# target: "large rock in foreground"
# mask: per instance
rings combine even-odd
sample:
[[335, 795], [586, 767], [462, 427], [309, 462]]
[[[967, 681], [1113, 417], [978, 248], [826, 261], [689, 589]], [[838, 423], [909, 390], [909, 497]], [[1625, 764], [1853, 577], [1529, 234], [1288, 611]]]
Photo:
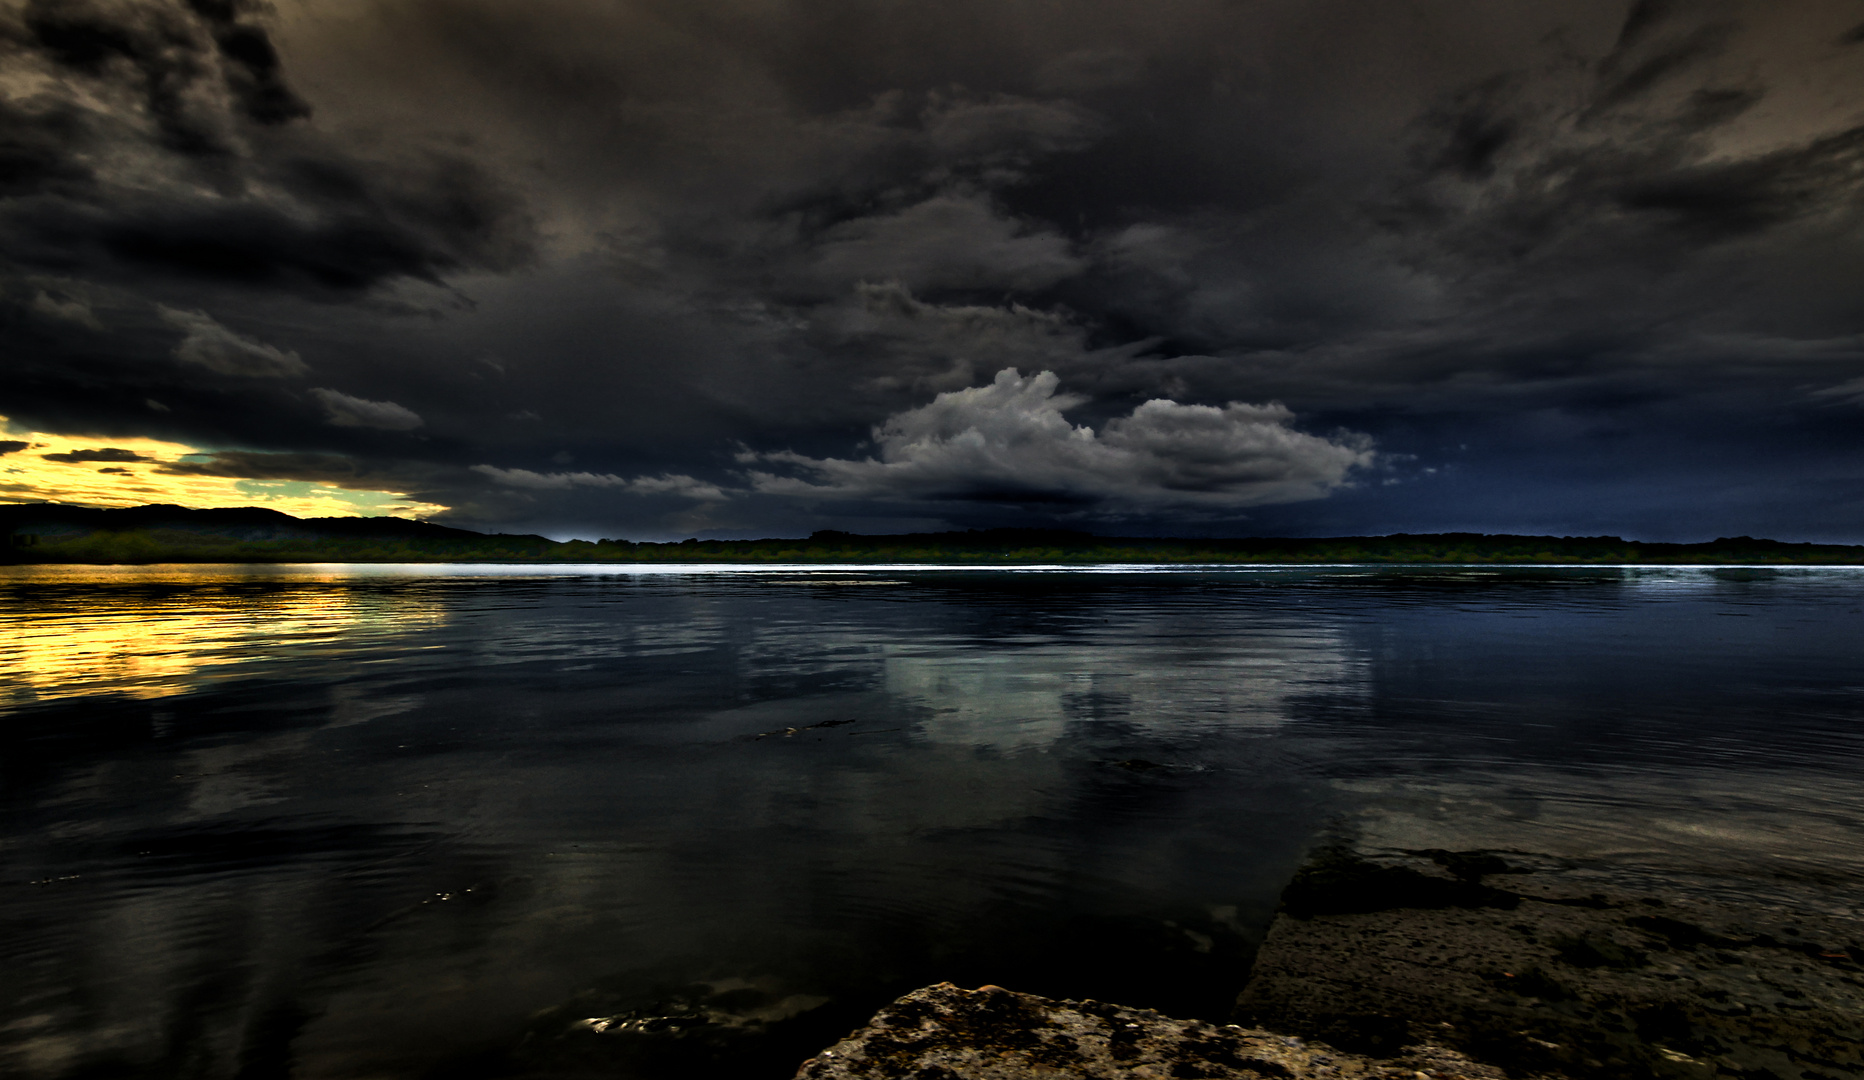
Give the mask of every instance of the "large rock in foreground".
[[1059, 1001], [989, 986], [973, 992], [942, 982], [906, 995], [880, 1011], [868, 1025], [802, 1065], [796, 1080], [1145, 1080], [1182, 1077], [1209, 1080], [1355, 1080], [1361, 1078], [1489, 1080], [1507, 1075], [1436, 1046], [1412, 1047], [1394, 1058], [1381, 1060], [1340, 1053], [1325, 1045], [1261, 1031], [1165, 1017], [1155, 1012], [1092, 1001]]

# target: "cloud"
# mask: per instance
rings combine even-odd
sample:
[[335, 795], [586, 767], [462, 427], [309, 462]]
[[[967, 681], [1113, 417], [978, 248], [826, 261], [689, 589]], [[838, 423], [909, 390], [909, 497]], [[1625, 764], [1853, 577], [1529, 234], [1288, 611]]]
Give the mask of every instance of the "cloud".
[[279, 378], [305, 374], [310, 370], [296, 352], [282, 350], [230, 330], [202, 311], [184, 311], [157, 304], [157, 312], [163, 322], [184, 332], [184, 336], [171, 353], [178, 360], [223, 374], [259, 378]]
[[865, 216], [834, 227], [822, 236], [812, 267], [815, 274], [832, 281], [891, 280], [915, 290], [1039, 289], [1080, 273], [1086, 266], [1060, 234], [1013, 220], [980, 196], [943, 194], [888, 215]]
[[80, 108], [69, 104], [49, 105], [41, 101], [28, 105], [0, 99], [0, 163], [0, 197], [11, 197], [47, 191], [61, 191], [81, 187], [95, 178], [92, 166], [71, 152], [74, 145], [88, 141], [91, 121]]
[[[1736, 131], [1770, 95], [1752, 73], [1736, 84], [1705, 63], [1729, 45], [1734, 25], [1706, 18], [1710, 8], [1644, 2], [1632, 6], [1616, 46], [1594, 69], [1570, 68], [1564, 77], [1531, 79], [1524, 73], [1490, 77], [1443, 96], [1413, 123], [1415, 178], [1399, 181], [1379, 215], [1387, 225], [1425, 237], [1492, 271], [1545, 263], [1554, 255], [1568, 274], [1609, 272], [1638, 260], [1663, 266], [1708, 253], [1710, 246], [1752, 237], [1794, 222], [1856, 212], [1856, 173], [1864, 159], [1864, 126], [1855, 121], [1764, 137], [1759, 130]], [[1576, 112], [1562, 98], [1586, 101]]]
[[1059, 378], [1049, 371], [1027, 377], [1005, 368], [989, 386], [942, 393], [930, 404], [898, 414], [874, 429], [879, 459], [812, 458], [792, 452], [748, 454], [748, 460], [788, 466], [802, 477], [752, 471], [753, 488], [765, 494], [844, 498], [871, 497], [1069, 505], [1115, 513], [1173, 506], [1230, 509], [1321, 498], [1347, 482], [1350, 472], [1376, 460], [1368, 439], [1347, 434], [1330, 439], [1295, 431], [1292, 412], [1279, 404], [1187, 405], [1155, 397], [1097, 430], [1072, 424], [1062, 415], [1087, 399], [1058, 393]]
[[84, 449], [67, 452], [40, 455], [46, 460], [64, 463], [104, 462], [149, 462], [155, 460], [131, 450], [112, 447], [95, 449]]
[[21, 77], [0, 91], [0, 198], [0, 240], [14, 261], [68, 275], [132, 278], [150, 271], [264, 290], [356, 294], [403, 277], [438, 283], [443, 274], [469, 269], [514, 267], [531, 257], [534, 227], [517, 197], [481, 165], [439, 139], [405, 139], [367, 151], [303, 123], [311, 108], [285, 81], [279, 52], [260, 17], [269, 7], [240, 0], [29, 0], [6, 35], [6, 64]]
[[132, 266], [245, 286], [311, 292], [360, 293], [401, 276], [438, 284], [444, 274], [475, 268], [512, 269], [531, 256], [530, 224], [515, 200], [474, 163], [435, 153], [407, 165], [357, 162], [334, 152], [257, 164], [257, 180], [282, 196], [269, 199], [125, 199], [132, 212], [109, 215], [65, 204], [45, 207], [38, 222], [21, 223], [26, 239], [40, 244], [59, 234], [79, 241], [95, 257]]
[[1079, 50], [1056, 57], [1043, 64], [1035, 73], [1035, 84], [1045, 92], [1080, 93], [1128, 85], [1139, 80], [1144, 73], [1144, 58], [1126, 50], [1113, 48]]
[[614, 488], [638, 495], [671, 495], [706, 501], [720, 501], [733, 496], [716, 485], [682, 474], [665, 474], [655, 477], [624, 478], [616, 475], [591, 473], [586, 471], [542, 473], [524, 469], [508, 469], [482, 464], [471, 469], [502, 486], [532, 491], [562, 491], [574, 488]]
[[328, 388], [314, 388], [309, 392], [324, 406], [328, 424], [340, 427], [357, 427], [391, 431], [407, 431], [424, 425], [424, 420], [410, 409], [391, 401], [372, 401], [354, 397]]
[[923, 129], [938, 161], [985, 168], [984, 179], [1003, 182], [1021, 179], [1023, 170], [1038, 158], [1082, 149], [1109, 131], [1107, 120], [1067, 100], [1042, 100], [1007, 94], [977, 95], [932, 93], [922, 116]]
[[0, 440], [0, 455], [11, 454], [29, 448], [31, 443], [27, 441], [17, 440]]
[[189, 0], [189, 7], [210, 26], [216, 49], [221, 59], [223, 78], [247, 117], [261, 125], [274, 126], [311, 116], [311, 107], [285, 83], [278, 54], [265, 30], [255, 24], [241, 21], [239, 16], [251, 9], [237, 0]]
[[445, 479], [446, 468], [402, 462], [367, 461], [341, 454], [298, 452], [219, 451], [187, 455], [176, 461], [162, 464], [156, 471], [166, 475], [318, 482], [337, 487], [372, 490], [399, 485], [407, 489], [425, 485], [430, 486]]
[[474, 470], [502, 486], [541, 491], [546, 490], [566, 490], [573, 487], [625, 487], [630, 481], [612, 474], [597, 474], [584, 471], [544, 473], [523, 469], [506, 469], [484, 464], [472, 466]]
[[211, 91], [206, 83], [215, 75], [211, 40], [200, 20], [183, 8], [160, 3], [108, 4], [92, 0], [28, 0], [20, 16], [28, 40], [60, 71], [96, 84], [123, 88], [139, 100], [142, 111], [156, 122], [162, 144], [168, 149], [191, 155], [223, 155], [230, 151], [210, 109], [201, 107]]
[[1049, 369], [1078, 365], [1089, 352], [1086, 327], [1066, 314], [1013, 303], [1007, 305], [935, 303], [919, 299], [899, 281], [861, 282], [839, 301], [817, 307], [809, 329], [810, 341], [878, 371], [868, 382], [878, 389], [911, 391], [920, 400], [927, 393], [969, 387], [980, 367], [987, 371], [1007, 366]]
[[[1698, 417], [1663, 429], [1696, 447], [1823, 445], [1836, 461], [1864, 439], [1841, 431], [1851, 392], [1807, 396], [1864, 371], [1838, 343], [1858, 332], [1861, 233], [1858, 45], [1837, 48], [1858, 18], [1823, 5], [1756, 13], [1731, 4], [1377, 5], [1344, 22], [1326, 5], [1095, 3], [1058, 28], [1040, 6], [963, 0], [899, 10], [843, 3], [827, 22], [766, 2], [514, 5], [498, 0], [276, 7], [254, 0], [15, 0], [0, 6], [0, 398], [39, 427], [117, 446], [148, 430], [196, 444], [346, 456], [390, 486], [520, 529], [565, 529], [812, 530], [823, 512], [890, 528], [1035, 520], [1019, 499], [1053, 499], [1060, 513], [1144, 512], [1159, 532], [1276, 489], [1221, 470], [1266, 455], [1225, 441], [1279, 430], [1353, 450], [1335, 424], [1376, 435], [1383, 464], [1414, 452], [1423, 471], [1484, 431], [1520, 433], [1507, 452], [1473, 452], [1501, 491], [1524, 476], [1580, 475], [1607, 431], [1649, 431], [1642, 409]], [[851, 441], [1005, 370], [1054, 373], [1058, 432], [966, 463], [956, 435], [888, 454]], [[1245, 529], [1374, 530], [1427, 519], [1420, 485], [1332, 487], [1327, 467], [1303, 487], [1290, 452], [1282, 490], [1337, 494], [1251, 515]], [[721, 447], [798, 452], [750, 464], [779, 484], [871, 490], [888, 519], [852, 500], [762, 496], [716, 469]], [[167, 356], [195, 330], [166, 321], [139, 335], [124, 324], [155, 301], [201, 321], [192, 361]], [[1702, 411], [1732, 393], [1783, 419], [1729, 428]], [[319, 470], [290, 456], [243, 464], [222, 454], [202, 469]], [[1542, 438], [1512, 418], [1538, 409], [1573, 422]], [[1864, 520], [1864, 496], [1830, 494], [1832, 520]], [[1287, 402], [1294, 418], [1227, 410], [1224, 402]], [[451, 377], [382, 382], [382, 372], [450, 372]], [[1599, 517], [1583, 498], [1541, 512]], [[77, 299], [114, 333], [85, 333]], [[471, 471], [502, 460], [537, 470]]]
[[102, 331], [104, 327], [94, 314], [89, 304], [79, 298], [58, 298], [42, 290], [36, 293], [30, 304], [31, 310], [46, 317], [78, 324], [94, 330]]
[[[1599, 65], [1602, 77], [1592, 108], [1583, 116], [1592, 118], [1645, 96], [1667, 81], [1721, 52], [1732, 28], [1723, 22], [1697, 26], [1690, 32], [1661, 41], [1653, 50], [1636, 49], [1637, 40], [1627, 40]], [[1641, 12], [1634, 10], [1627, 22], [1627, 32]]]
[[1811, 392], [1810, 396], [1816, 399], [1828, 399], [1834, 404], [1846, 404], [1855, 405], [1864, 404], [1864, 377], [1858, 377], [1836, 385]]
[[392, 496], [431, 508], [428, 512], [438, 512], [442, 504], [451, 507], [452, 492], [471, 486], [467, 470], [456, 466], [404, 459], [386, 459], [317, 452], [216, 451], [189, 454], [157, 466], [152, 472], [163, 476], [217, 478], [230, 480], [274, 482], [275, 486], [354, 492], [370, 495]]

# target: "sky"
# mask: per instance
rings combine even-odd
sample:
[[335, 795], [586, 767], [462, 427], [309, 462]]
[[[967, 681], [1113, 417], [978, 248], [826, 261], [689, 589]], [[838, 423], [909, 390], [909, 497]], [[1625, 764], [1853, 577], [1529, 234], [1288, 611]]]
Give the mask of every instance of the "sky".
[[0, 0], [0, 501], [267, 506], [306, 516], [392, 513], [491, 531], [654, 540], [1027, 526], [1123, 535], [1332, 535], [1452, 531], [1864, 541], [1864, 2], [1105, 0]]

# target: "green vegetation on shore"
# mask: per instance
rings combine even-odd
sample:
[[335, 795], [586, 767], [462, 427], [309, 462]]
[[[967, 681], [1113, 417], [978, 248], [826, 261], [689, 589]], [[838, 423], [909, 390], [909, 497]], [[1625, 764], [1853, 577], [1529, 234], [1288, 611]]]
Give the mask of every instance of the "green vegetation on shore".
[[46, 504], [0, 505], [0, 560], [13, 563], [314, 562], [717, 563], [918, 563], [956, 565], [1135, 563], [1149, 564], [1623, 564], [1864, 565], [1864, 547], [1780, 542], [1739, 537], [1694, 544], [1646, 543], [1611, 537], [1556, 537], [1453, 533], [1359, 537], [1206, 539], [1101, 537], [1082, 532], [1012, 529], [874, 536], [823, 530], [806, 539], [701, 540], [661, 543], [614, 540], [557, 542], [537, 535], [484, 534], [395, 518], [299, 519], [265, 509], [190, 510], [166, 505], [103, 510]]

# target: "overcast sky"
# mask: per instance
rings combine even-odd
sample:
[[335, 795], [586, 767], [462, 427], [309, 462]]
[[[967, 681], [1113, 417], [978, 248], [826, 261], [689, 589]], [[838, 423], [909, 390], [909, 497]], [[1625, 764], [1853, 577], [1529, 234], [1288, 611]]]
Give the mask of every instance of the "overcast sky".
[[1695, 539], [1741, 534], [1864, 542], [1864, 3], [1181, 0], [0, 0], [0, 490], [0, 499], [275, 505], [301, 514], [397, 511], [476, 528], [639, 539], [1053, 524], [1111, 534], [1330, 534], [1473, 530]]

